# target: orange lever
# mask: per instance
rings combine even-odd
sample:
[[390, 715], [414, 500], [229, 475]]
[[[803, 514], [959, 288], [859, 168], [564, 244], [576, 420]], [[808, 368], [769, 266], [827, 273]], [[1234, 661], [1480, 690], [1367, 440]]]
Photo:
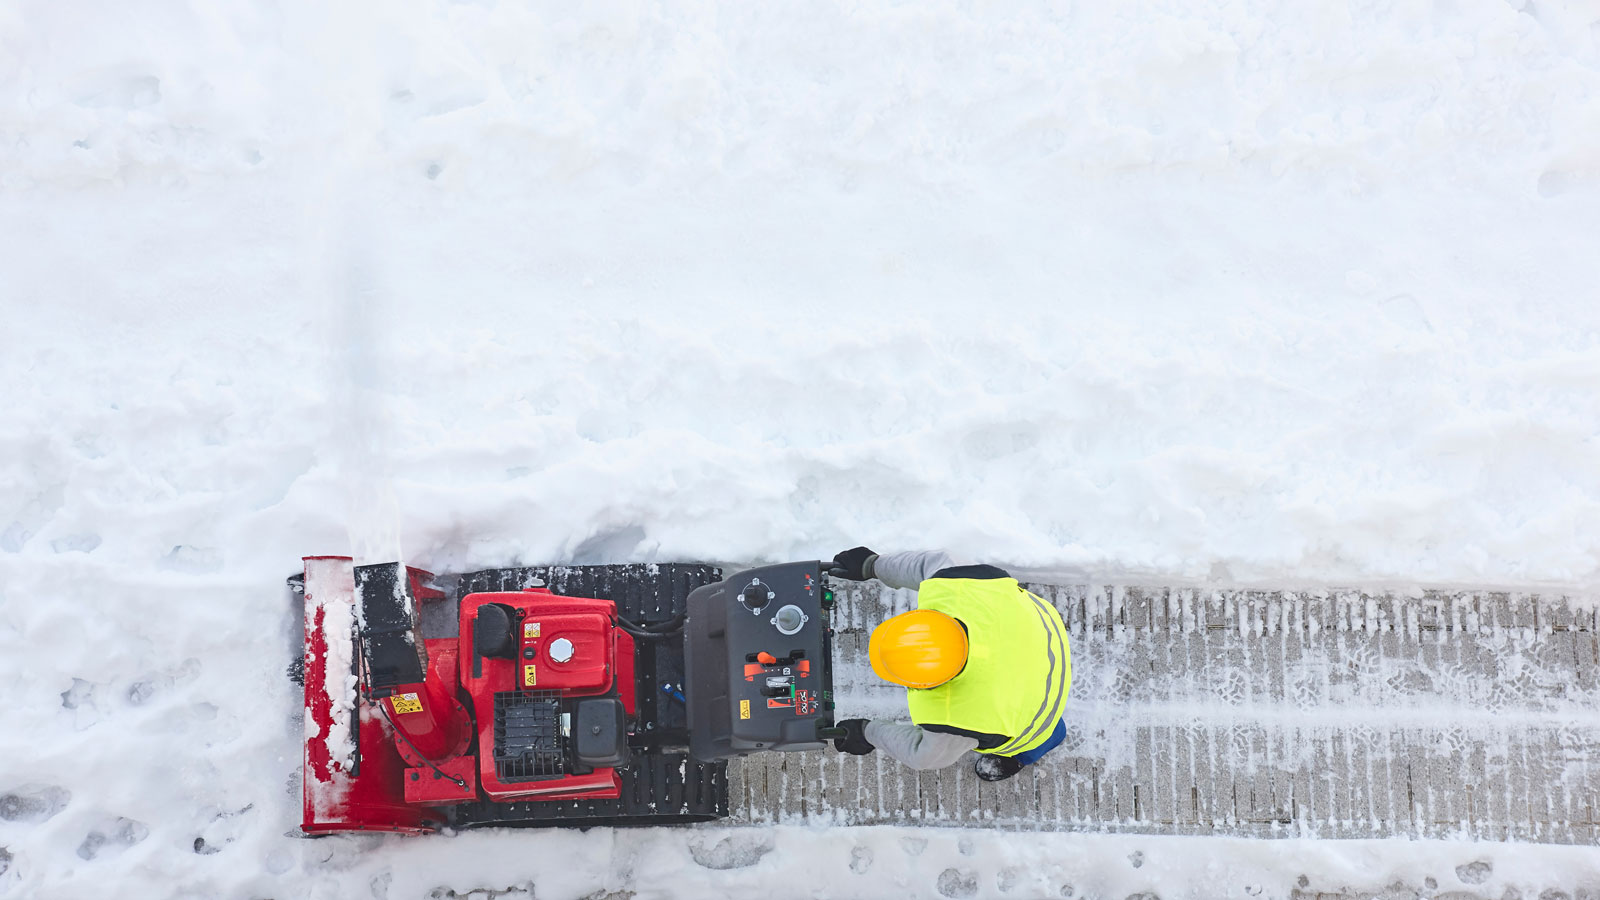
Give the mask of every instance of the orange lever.
[[777, 658], [768, 652], [763, 651], [757, 654], [757, 661], [764, 665], [773, 665], [777, 663]]

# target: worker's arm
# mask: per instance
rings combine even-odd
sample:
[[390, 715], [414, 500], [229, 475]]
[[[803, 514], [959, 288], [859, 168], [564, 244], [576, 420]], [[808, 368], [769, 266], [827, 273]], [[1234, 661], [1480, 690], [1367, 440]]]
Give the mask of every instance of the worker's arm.
[[933, 769], [942, 768], [955, 762], [965, 753], [978, 747], [978, 740], [966, 736], [929, 732], [914, 724], [871, 721], [865, 726], [864, 735], [871, 744], [912, 769]]
[[916, 589], [922, 581], [932, 577], [937, 571], [959, 564], [944, 550], [929, 551], [908, 551], [879, 555], [871, 560], [870, 577], [874, 577], [890, 587]]

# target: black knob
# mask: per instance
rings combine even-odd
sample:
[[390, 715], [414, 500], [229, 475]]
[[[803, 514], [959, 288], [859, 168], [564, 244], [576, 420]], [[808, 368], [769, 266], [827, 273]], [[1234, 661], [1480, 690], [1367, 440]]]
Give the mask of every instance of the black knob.
[[771, 602], [772, 594], [766, 586], [758, 583], [754, 583], [746, 587], [742, 593], [742, 602], [754, 612], [759, 613]]

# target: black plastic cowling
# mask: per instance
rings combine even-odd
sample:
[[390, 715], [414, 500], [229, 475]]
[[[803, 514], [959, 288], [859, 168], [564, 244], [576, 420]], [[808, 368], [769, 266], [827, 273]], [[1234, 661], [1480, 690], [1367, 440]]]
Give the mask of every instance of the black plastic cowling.
[[514, 630], [512, 608], [498, 603], [485, 603], [477, 609], [473, 630], [474, 651], [478, 656], [494, 658], [511, 659], [516, 657], [518, 641]]

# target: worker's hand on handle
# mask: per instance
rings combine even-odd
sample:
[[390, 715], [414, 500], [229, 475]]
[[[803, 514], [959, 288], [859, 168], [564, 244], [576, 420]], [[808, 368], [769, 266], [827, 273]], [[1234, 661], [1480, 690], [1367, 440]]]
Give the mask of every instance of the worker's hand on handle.
[[873, 566], [879, 555], [863, 545], [835, 554], [832, 567], [828, 571], [828, 575], [855, 581], [863, 581], [874, 577]]
[[834, 746], [837, 751], [854, 755], [866, 755], [872, 753], [876, 747], [864, 737], [864, 728], [869, 720], [859, 718], [844, 720], [836, 723], [836, 727], [845, 731], [845, 737], [834, 739]]

